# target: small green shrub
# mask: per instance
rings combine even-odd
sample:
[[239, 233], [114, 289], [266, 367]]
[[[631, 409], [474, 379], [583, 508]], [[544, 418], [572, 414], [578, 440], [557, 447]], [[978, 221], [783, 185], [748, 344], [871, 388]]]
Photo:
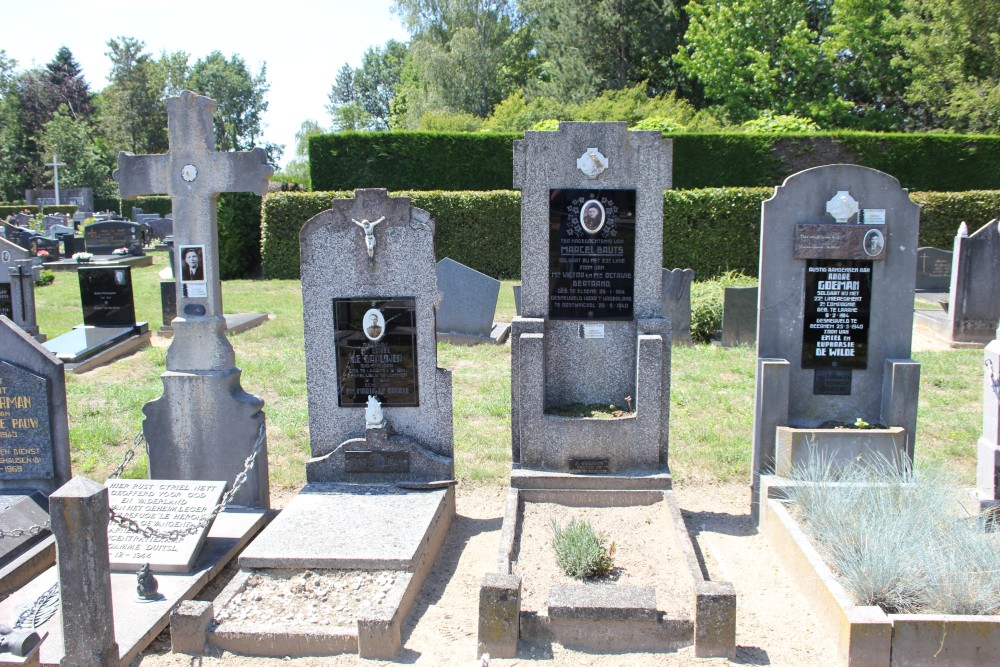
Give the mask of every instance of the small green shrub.
[[691, 327], [692, 339], [696, 342], [708, 343], [714, 334], [721, 332], [723, 312], [724, 292], [726, 287], [753, 287], [759, 283], [756, 278], [746, 276], [741, 271], [731, 270], [716, 278], [693, 283], [691, 290], [691, 302], [692, 312]]
[[38, 280], [34, 281], [35, 287], [40, 287], [49, 285], [54, 282], [55, 278], [55, 274], [52, 270], [44, 269], [40, 271]]
[[562, 571], [569, 576], [580, 579], [601, 577], [611, 573], [615, 548], [614, 541], [608, 547], [606, 536], [595, 531], [588, 521], [578, 521], [574, 516], [563, 529], [554, 518], [552, 522], [553, 535], [552, 544], [556, 554], [557, 563]]

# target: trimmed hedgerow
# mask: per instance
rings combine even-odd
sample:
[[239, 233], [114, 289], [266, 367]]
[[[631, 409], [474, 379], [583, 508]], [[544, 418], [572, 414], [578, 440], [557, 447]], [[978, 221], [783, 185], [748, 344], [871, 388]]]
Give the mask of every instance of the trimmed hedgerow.
[[[871, 167], [895, 175], [903, 186], [914, 190], [953, 191], [1000, 188], [1000, 137], [979, 135], [858, 133], [753, 134], [754, 133], [664, 133], [674, 144], [674, 188], [750, 187], [779, 185], [787, 176], [807, 168], [833, 163], [853, 163]], [[399, 190], [495, 190], [512, 188], [512, 142], [523, 135], [494, 133], [364, 132], [314, 136], [310, 141], [310, 164], [314, 190], [383, 187]]]
[[[664, 193], [664, 223], [663, 266], [695, 269], [697, 280], [705, 280], [734, 270], [755, 278], [758, 274], [761, 203], [773, 194], [773, 188], [723, 188], [690, 190], [669, 190]], [[520, 197], [517, 191], [469, 192], [434, 192], [395, 192], [393, 196], [410, 196], [412, 204], [429, 211], [437, 223], [436, 251], [438, 260], [446, 256], [496, 278], [516, 278], [520, 276]], [[270, 278], [299, 278], [299, 230], [310, 217], [329, 207], [332, 198], [353, 197], [351, 192], [279, 193], [267, 195], [263, 205], [262, 254], [264, 275]], [[959, 224], [965, 220], [973, 230], [1000, 215], [1000, 191], [975, 191], [958, 193], [914, 192], [910, 197], [922, 206], [919, 244], [950, 249]]]
[[242, 192], [236, 193], [221, 193], [217, 202], [217, 213], [220, 263], [220, 277], [224, 280], [228, 279], [252, 277], [258, 272], [261, 260], [261, 197], [251, 193]]
[[71, 214], [75, 213], [77, 209], [77, 205], [45, 205], [45, 206], [17, 204], [2, 204], [0, 207], [0, 219], [4, 219], [9, 216], [26, 210], [30, 215], [49, 214]]
[[522, 135], [490, 133], [391, 132], [348, 132], [313, 136], [309, 141], [311, 181], [314, 191], [376, 187], [398, 190], [485, 190], [508, 189], [512, 188], [512, 141]]

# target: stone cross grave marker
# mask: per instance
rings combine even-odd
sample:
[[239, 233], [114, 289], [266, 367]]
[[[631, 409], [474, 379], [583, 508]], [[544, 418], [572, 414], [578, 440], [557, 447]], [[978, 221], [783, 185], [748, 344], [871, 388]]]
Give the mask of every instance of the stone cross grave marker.
[[[215, 101], [185, 90], [181, 95], [167, 100], [169, 149], [165, 155], [119, 155], [119, 168], [114, 174], [124, 197], [165, 193], [171, 197], [174, 223], [178, 317], [173, 321], [174, 337], [167, 354], [163, 396], [145, 405], [144, 431], [150, 446], [150, 475], [152, 479], [231, 480], [244, 468], [244, 459], [252, 453], [264, 420], [262, 400], [243, 391], [233, 349], [225, 334], [226, 324], [222, 308], [216, 199], [221, 192], [253, 192], [263, 197], [272, 168], [268, 165], [265, 152], [259, 148], [249, 152], [215, 152], [212, 115], [217, 105]], [[268, 507], [266, 442], [261, 441], [252, 475], [235, 498], [235, 504]]]
[[[794, 466], [795, 457], [817, 451], [836, 464], [875, 450], [891, 458], [903, 454], [912, 461], [915, 434], [920, 365], [910, 359], [919, 218], [919, 209], [893, 176], [857, 165], [830, 165], [806, 170], [790, 176], [762, 206], [753, 467], [752, 513], [757, 517], [760, 476]], [[872, 425], [883, 424], [888, 428], [849, 432], [836, 442], [827, 423], [854, 424], [858, 418]]]

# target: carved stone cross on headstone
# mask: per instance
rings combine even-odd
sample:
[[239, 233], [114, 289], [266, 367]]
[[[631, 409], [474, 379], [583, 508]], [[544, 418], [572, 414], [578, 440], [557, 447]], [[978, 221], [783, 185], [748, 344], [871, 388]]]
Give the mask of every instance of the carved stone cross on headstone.
[[[168, 354], [167, 366], [168, 370], [208, 370], [225, 368], [233, 364], [231, 348], [225, 338], [220, 283], [216, 199], [221, 192], [253, 192], [261, 196], [266, 193], [268, 178], [273, 172], [266, 160], [266, 154], [260, 147], [249, 152], [216, 152], [214, 148], [213, 113], [218, 104], [209, 98], [185, 91], [181, 95], [167, 100], [169, 140], [169, 152], [161, 155], [134, 155], [120, 152], [115, 174], [122, 196], [128, 198], [140, 195], [168, 194], [172, 200], [177, 267], [173, 267], [174, 274], [179, 277], [177, 298], [179, 318], [187, 322], [197, 322], [201, 318], [215, 319], [213, 328], [218, 330], [217, 341], [224, 347], [207, 355]], [[196, 250], [201, 280], [184, 281], [185, 247]], [[176, 333], [171, 353], [189, 349], [184, 322], [174, 325]]]
[[163, 396], [144, 405], [143, 431], [148, 445], [150, 479], [233, 481], [244, 468], [244, 462], [259, 443], [254, 465], [232, 504], [256, 507], [269, 507], [266, 439], [263, 435], [263, 400], [243, 391], [233, 349], [225, 334], [225, 320], [222, 309], [216, 205], [218, 193], [248, 191], [264, 195], [271, 172], [263, 150], [231, 153], [215, 152], [212, 118], [217, 102], [187, 91], [167, 101], [170, 151], [162, 155], [119, 154], [119, 169], [114, 173], [123, 197], [166, 193], [172, 197], [176, 264], [178, 316], [173, 320], [174, 337], [167, 354]]

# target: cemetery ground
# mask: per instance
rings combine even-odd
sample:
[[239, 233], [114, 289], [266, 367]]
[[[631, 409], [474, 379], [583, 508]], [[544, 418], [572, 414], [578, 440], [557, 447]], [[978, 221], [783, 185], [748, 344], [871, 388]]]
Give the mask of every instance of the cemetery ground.
[[[670, 465], [680, 506], [712, 569], [735, 584], [738, 596], [737, 664], [814, 665], [835, 664], [835, 639], [812, 613], [809, 602], [785, 573], [763, 535], [755, 534], [748, 514], [755, 355], [752, 347], [723, 348], [698, 345], [673, 348], [670, 418]], [[447, 541], [404, 630], [404, 649], [394, 662], [433, 665], [474, 665], [479, 583], [496, 561], [505, 492], [510, 470], [510, 346], [457, 346], [441, 343], [438, 363], [453, 372], [455, 467], [459, 484], [456, 516]], [[267, 324], [232, 338], [244, 387], [266, 401], [272, 503], [279, 508], [303, 485], [309, 449], [301, 292], [298, 280], [240, 280], [222, 284], [225, 312], [265, 312], [273, 316]], [[67, 375], [67, 393], [74, 474], [105, 480], [141, 428], [142, 405], [160, 395], [168, 340], [154, 335], [154, 346], [85, 375]], [[981, 350], [927, 350], [915, 337], [913, 358], [922, 363], [916, 459], [922, 464], [943, 466], [954, 475], [956, 489], [975, 486], [975, 449], [982, 418]], [[692, 647], [673, 654], [594, 655], [541, 645], [524, 647], [517, 659], [494, 660], [492, 664], [621, 665], [724, 664], [725, 660], [696, 661]], [[285, 661], [237, 656], [211, 650], [202, 658], [171, 654], [166, 633], [135, 663], [143, 665], [326, 665], [389, 664], [348, 655]], [[53, 284], [36, 290], [39, 327], [51, 337], [67, 331], [80, 320], [79, 291], [75, 276], [59, 274]], [[132, 271], [137, 320], [148, 321], [153, 331], [160, 326], [159, 271], [166, 265], [165, 253], [154, 253], [154, 265]], [[503, 283], [496, 320], [509, 321], [515, 315], [509, 282]], [[612, 530], [624, 536], [638, 529], [624, 513]], [[124, 477], [145, 478], [145, 458], [139, 456]], [[196, 598], [207, 599], [225, 583], [219, 582]], [[275, 614], [284, 611], [275, 600]]]

